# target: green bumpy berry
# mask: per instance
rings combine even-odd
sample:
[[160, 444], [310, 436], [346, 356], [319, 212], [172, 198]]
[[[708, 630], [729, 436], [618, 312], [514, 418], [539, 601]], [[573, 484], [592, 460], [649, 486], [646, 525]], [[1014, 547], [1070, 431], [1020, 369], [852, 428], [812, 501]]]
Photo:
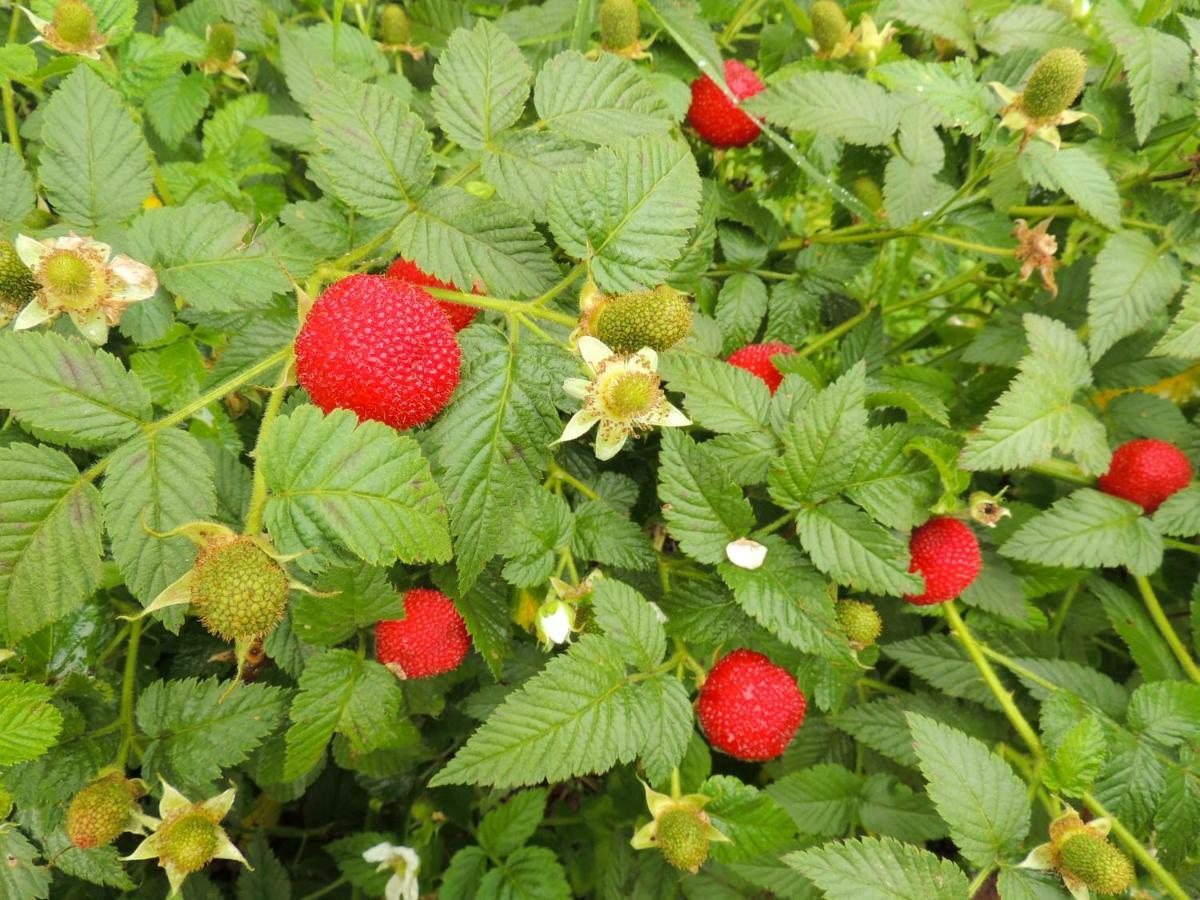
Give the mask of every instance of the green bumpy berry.
[[661, 285], [655, 289], [622, 295], [604, 301], [595, 319], [595, 336], [619, 353], [631, 354], [646, 346], [660, 353], [680, 342], [690, 333], [692, 325], [692, 311], [686, 295], [665, 285]]
[[664, 857], [670, 865], [682, 871], [696, 872], [708, 858], [710, 841], [703, 822], [698, 811], [685, 807], [676, 807], [663, 813], [657, 823], [656, 840]]
[[1134, 872], [1131, 861], [1114, 845], [1101, 835], [1087, 828], [1081, 828], [1071, 832], [1064, 837], [1058, 848], [1062, 868], [1085, 884], [1092, 892], [1102, 895], [1112, 895], [1123, 894], [1133, 882]]
[[882, 620], [875, 608], [868, 603], [854, 600], [841, 600], [837, 602], [836, 613], [838, 620], [852, 647], [857, 651], [873, 645], [882, 632]]
[[97, 24], [96, 16], [90, 6], [80, 0], [60, 0], [54, 11], [53, 25], [63, 43], [73, 47], [82, 47], [90, 44], [96, 32]]
[[636, 0], [604, 0], [599, 9], [600, 44], [607, 51], [624, 51], [635, 45], [638, 41], [640, 30], [640, 23]]
[[194, 873], [205, 867], [214, 857], [220, 844], [217, 825], [201, 812], [186, 812], [178, 818], [165, 824], [160, 831], [160, 859], [164, 864], [169, 863], [184, 874]]
[[282, 618], [286, 607], [289, 585], [287, 575], [282, 567], [249, 538], [241, 537], [208, 547], [201, 552], [193, 572], [191, 599], [200, 614], [202, 623], [209, 632], [227, 641], [263, 636], [272, 630]]
[[828, 52], [844, 42], [851, 34], [851, 27], [841, 7], [832, 0], [818, 0], [812, 6], [810, 14], [812, 25], [813, 37], [821, 51]]
[[224, 62], [232, 58], [236, 49], [236, 30], [232, 24], [220, 22], [212, 26], [209, 36], [206, 50], [208, 58]]
[[1059, 48], [1048, 52], [1037, 63], [1021, 97], [1021, 107], [1026, 114], [1035, 119], [1045, 119], [1057, 116], [1070, 106], [1082, 91], [1087, 68], [1086, 59], [1079, 51], [1069, 48]]
[[404, 46], [409, 44], [411, 39], [411, 23], [403, 7], [397, 3], [389, 3], [383, 7], [381, 14], [380, 31], [384, 43], [393, 46]]
[[3, 240], [0, 244], [0, 323], [4, 322], [22, 309], [33, 297], [38, 285], [28, 267], [22, 262], [11, 243]]
[[134, 801], [140, 792], [133, 783], [118, 774], [114, 773], [92, 783], [75, 795], [68, 809], [67, 820], [67, 833], [74, 847], [88, 849], [106, 846], [114, 841], [129, 826]]

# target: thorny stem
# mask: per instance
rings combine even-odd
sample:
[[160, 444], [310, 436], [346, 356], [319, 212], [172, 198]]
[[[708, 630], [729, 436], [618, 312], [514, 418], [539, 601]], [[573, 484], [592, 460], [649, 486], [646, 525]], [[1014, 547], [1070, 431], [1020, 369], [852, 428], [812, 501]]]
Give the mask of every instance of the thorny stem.
[[119, 720], [123, 737], [116, 762], [118, 768], [124, 768], [135, 738], [134, 700], [138, 653], [144, 619], [137, 618], [130, 621], [129, 638], [123, 674]]
[[1164, 611], [1147, 577], [1136, 574], [1135, 580], [1147, 609], [1151, 617], [1162, 636], [1191, 680], [1200, 684], [1200, 669], [1179, 637]]
[[261, 453], [269, 430], [278, 415], [285, 394], [290, 382], [292, 361], [288, 360], [283, 367], [277, 381], [270, 394], [260, 423], [254, 455], [255, 461], [252, 490], [249, 508], [245, 520], [245, 533], [252, 536], [262, 530], [263, 515], [268, 494], [265, 472], [262, 465]]

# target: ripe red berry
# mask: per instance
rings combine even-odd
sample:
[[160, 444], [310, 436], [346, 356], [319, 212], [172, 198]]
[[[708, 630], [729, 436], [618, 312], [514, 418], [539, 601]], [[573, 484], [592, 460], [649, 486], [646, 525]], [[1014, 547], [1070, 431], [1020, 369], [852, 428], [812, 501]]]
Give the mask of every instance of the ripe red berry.
[[729, 356], [727, 361], [731, 364], [750, 372], [765, 382], [773, 395], [784, 377], [772, 362], [771, 357], [779, 354], [790, 355], [796, 352], [792, 347], [779, 341], [760, 344], [753, 344], [742, 347]]
[[401, 620], [387, 620], [376, 623], [376, 654], [378, 661], [403, 678], [413, 679], [426, 678], [454, 670], [462, 663], [471, 645], [465, 623], [450, 599], [440, 592], [432, 589], [413, 589], [404, 595], [405, 618]]
[[1141, 505], [1146, 513], [1153, 513], [1168, 497], [1187, 486], [1193, 478], [1193, 469], [1189, 460], [1178, 448], [1164, 441], [1149, 439], [1140, 439], [1125, 443], [1114, 452], [1109, 470], [1098, 479], [1099, 488], [1104, 492]]
[[[432, 287], [449, 290], [461, 290], [457, 285], [441, 280], [419, 268], [415, 262], [399, 257], [387, 269], [387, 276], [412, 283], [424, 287]], [[453, 303], [446, 301], [435, 300], [439, 308], [443, 310], [449, 319], [455, 332], [461, 331], [472, 323], [481, 310], [476, 307]], [[479, 293], [473, 289], [471, 293]]]
[[981, 571], [982, 561], [978, 541], [971, 529], [964, 522], [948, 517], [934, 517], [913, 531], [910, 538], [911, 563], [909, 571], [923, 576], [925, 588], [922, 594], [905, 596], [905, 600], [915, 605], [930, 605], [955, 599], [972, 583]]
[[[714, 146], [722, 148], [746, 146], [760, 134], [760, 126], [728, 98], [720, 88], [707, 74], [692, 82], [691, 88], [692, 98], [687, 119], [703, 139]], [[735, 96], [743, 100], [764, 90], [765, 86], [755, 73], [739, 61], [727, 60], [724, 64], [724, 75], [726, 83]]]
[[298, 380], [319, 407], [328, 412], [335, 408], [351, 409], [362, 419], [378, 420], [401, 430], [427, 422], [447, 404], [459, 381], [460, 351], [448, 319], [420, 287], [379, 275], [351, 275], [333, 284], [318, 298], [297, 337], [295, 347]]
[[699, 720], [712, 746], [736, 758], [751, 761], [766, 761], [781, 755], [802, 723], [806, 710], [806, 700], [792, 675], [759, 653], [739, 648], [724, 657], [712, 668], [700, 692], [698, 704]]

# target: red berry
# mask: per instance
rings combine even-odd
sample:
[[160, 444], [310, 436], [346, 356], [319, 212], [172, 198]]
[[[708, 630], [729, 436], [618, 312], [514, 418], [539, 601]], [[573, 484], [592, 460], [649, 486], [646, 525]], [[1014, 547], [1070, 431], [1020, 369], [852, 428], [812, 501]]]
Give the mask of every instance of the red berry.
[[[760, 133], [760, 126], [733, 102], [707, 74], [691, 82], [692, 101], [688, 111], [688, 120], [704, 140], [716, 147], [740, 147], [751, 143]], [[755, 73], [739, 61], [727, 60], [724, 64], [724, 75], [726, 83], [735, 96], [743, 100], [764, 90], [765, 86]]]
[[1104, 492], [1141, 505], [1146, 513], [1153, 513], [1168, 497], [1187, 486], [1193, 478], [1193, 469], [1189, 460], [1178, 448], [1164, 441], [1149, 439], [1140, 439], [1125, 443], [1114, 452], [1109, 470], [1098, 479], [1099, 488]]
[[448, 319], [420, 287], [379, 275], [351, 275], [333, 284], [317, 299], [295, 342], [297, 377], [317, 405], [327, 412], [335, 408], [351, 409], [363, 420], [378, 420], [401, 430], [427, 422], [447, 404], [459, 380], [460, 352]]
[[[415, 262], [402, 258], [396, 258], [386, 271], [387, 276], [412, 283], [424, 287], [432, 287], [449, 290], [461, 290], [455, 284], [441, 280], [419, 268]], [[474, 320], [481, 310], [479, 308], [445, 301], [435, 300], [437, 304], [447, 315], [455, 332], [463, 330]], [[479, 293], [473, 289], [471, 293]]]
[[784, 377], [772, 362], [771, 357], [777, 355], [790, 355], [796, 352], [792, 347], [779, 341], [760, 344], [753, 344], [742, 347], [729, 356], [727, 361], [731, 364], [752, 373], [765, 382], [773, 395]]
[[909, 571], [923, 576], [925, 589], [920, 595], [906, 595], [904, 599], [915, 605], [930, 605], [951, 600], [959, 596], [975, 579], [981, 571], [982, 561], [978, 541], [971, 529], [961, 521], [947, 517], [934, 517], [913, 531], [910, 538], [911, 563]]
[[751, 761], [766, 761], [781, 755], [802, 723], [806, 710], [806, 701], [793, 676], [760, 653], [738, 648], [724, 657], [712, 669], [700, 692], [698, 704], [699, 720], [712, 746], [736, 758]]
[[378, 660], [402, 678], [416, 679], [429, 677], [454, 670], [462, 663], [471, 645], [465, 623], [450, 599], [440, 592], [432, 589], [413, 589], [404, 594], [405, 619], [387, 620], [376, 623], [376, 655]]

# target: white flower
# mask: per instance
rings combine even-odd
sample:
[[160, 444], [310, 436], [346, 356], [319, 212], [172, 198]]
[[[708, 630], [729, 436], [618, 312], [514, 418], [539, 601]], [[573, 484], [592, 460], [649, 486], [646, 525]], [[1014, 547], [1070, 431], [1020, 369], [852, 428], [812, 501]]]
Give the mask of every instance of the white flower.
[[406, 846], [393, 845], [387, 842], [382, 842], [367, 849], [362, 855], [366, 862], [379, 864], [376, 871], [381, 872], [391, 869], [394, 873], [387, 883], [385, 890], [385, 900], [418, 900], [419, 895], [418, 876], [420, 865], [420, 859], [414, 850]]
[[77, 55], [96, 60], [101, 58], [100, 50], [107, 45], [109, 38], [99, 32], [96, 15], [90, 6], [82, 0], [60, 0], [54, 9], [52, 22], [41, 18], [27, 8], [21, 7], [38, 34], [33, 43], [43, 42], [60, 53]]
[[535, 623], [537, 631], [543, 642], [548, 647], [562, 644], [568, 641], [575, 624], [575, 609], [572, 604], [559, 600], [552, 600], [543, 604], [538, 610]]
[[109, 327], [118, 324], [127, 306], [151, 297], [157, 289], [157, 277], [151, 268], [124, 255], [112, 256], [112, 248], [89, 237], [80, 237], [73, 232], [68, 236], [39, 241], [24, 235], [17, 235], [14, 247], [20, 259], [29, 267], [38, 286], [32, 300], [16, 318], [13, 324], [14, 331], [32, 328], [66, 313], [84, 336], [93, 343], [102, 344], [107, 338]]
[[743, 569], [754, 570], [762, 566], [768, 551], [767, 547], [748, 538], [741, 538], [728, 543], [725, 548], [726, 555], [730, 562]]
[[583, 400], [583, 405], [567, 424], [558, 442], [565, 442], [582, 436], [598, 423], [599, 427], [595, 443], [595, 456], [603, 461], [612, 458], [630, 437], [655, 427], [691, 425], [690, 419], [666, 400], [657, 371], [657, 353], [647, 346], [627, 357], [617, 354], [601, 341], [591, 336], [581, 336], [578, 342], [580, 353], [592, 374], [592, 379], [570, 378], [564, 384], [564, 390], [573, 397]]

